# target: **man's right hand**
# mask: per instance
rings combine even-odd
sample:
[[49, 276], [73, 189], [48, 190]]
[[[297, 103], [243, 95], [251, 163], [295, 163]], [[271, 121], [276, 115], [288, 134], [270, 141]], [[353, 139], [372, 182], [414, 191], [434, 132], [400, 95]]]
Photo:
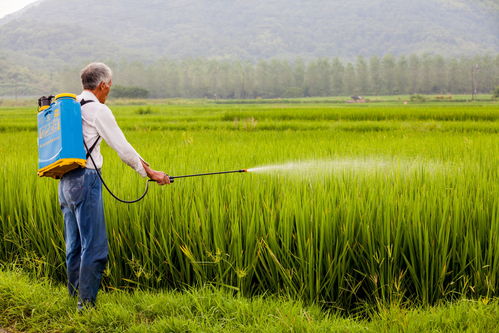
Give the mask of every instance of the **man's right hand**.
[[148, 177], [153, 180], [157, 182], [160, 185], [170, 184], [171, 182], [169, 176], [165, 173], [161, 171], [150, 170], [152, 171], [152, 175], [148, 173]]
[[160, 185], [170, 184], [171, 182], [169, 176], [165, 173], [161, 171], [157, 171], [150, 168], [148, 164], [143, 161], [142, 160], [142, 164], [147, 175], [150, 179], [156, 182]]

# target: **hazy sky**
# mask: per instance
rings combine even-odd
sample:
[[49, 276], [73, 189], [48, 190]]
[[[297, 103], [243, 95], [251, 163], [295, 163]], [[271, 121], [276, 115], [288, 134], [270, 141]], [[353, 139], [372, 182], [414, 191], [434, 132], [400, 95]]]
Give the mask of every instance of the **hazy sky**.
[[38, 0], [0, 0], [0, 18], [4, 17], [6, 15], [21, 9], [27, 5], [36, 1]]

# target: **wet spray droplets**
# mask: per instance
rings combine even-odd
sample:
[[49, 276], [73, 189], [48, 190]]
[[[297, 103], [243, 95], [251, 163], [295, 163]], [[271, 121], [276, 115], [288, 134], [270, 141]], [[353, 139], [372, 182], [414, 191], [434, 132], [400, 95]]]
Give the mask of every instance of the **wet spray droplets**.
[[417, 172], [432, 173], [446, 169], [442, 163], [431, 161], [409, 160], [359, 159], [337, 159], [335, 160], [314, 160], [262, 166], [248, 169], [247, 171], [251, 173], [258, 173], [295, 176], [296, 175], [306, 176], [308, 178], [320, 176], [344, 174], [365, 174], [400, 175], [409, 174]]

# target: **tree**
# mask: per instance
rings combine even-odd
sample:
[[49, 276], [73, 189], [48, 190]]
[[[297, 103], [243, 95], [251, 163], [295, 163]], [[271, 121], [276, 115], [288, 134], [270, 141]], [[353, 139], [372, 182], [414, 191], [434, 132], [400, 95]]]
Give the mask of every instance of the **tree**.
[[432, 93], [433, 84], [431, 72], [432, 72], [432, 58], [430, 55], [426, 54], [422, 56], [420, 72], [421, 74], [420, 89], [421, 93]]
[[370, 85], [368, 68], [367, 64], [365, 60], [362, 56], [358, 56], [357, 59], [355, 67], [356, 89], [356, 93], [364, 95], [368, 94], [370, 90]]
[[431, 93], [435, 93], [442, 94], [447, 92], [446, 84], [447, 80], [447, 75], [448, 71], [446, 62], [442, 56], [434, 56], [431, 61], [431, 72], [430, 76], [431, 80]]
[[379, 95], [382, 89], [383, 84], [382, 83], [381, 73], [380, 62], [379, 58], [376, 56], [374, 56], [370, 58], [370, 79], [371, 93], [375, 95]]
[[419, 56], [418, 56], [414, 54], [409, 57], [409, 88], [409, 93], [413, 94], [421, 92], [420, 91], [420, 61]]
[[331, 84], [332, 88], [331, 93], [333, 96], [337, 96], [347, 94], [349, 93], [345, 91], [344, 86], [344, 66], [340, 60], [338, 59], [340, 58], [334, 58], [331, 67]]
[[396, 80], [396, 89], [400, 95], [408, 92], [409, 76], [409, 69], [407, 60], [405, 56], [401, 56], [398, 60], [396, 66], [396, 74], [395, 72]]
[[329, 59], [321, 58], [311, 62], [307, 68], [306, 75], [306, 84], [308, 88], [308, 92], [310, 96], [326, 96], [330, 95], [330, 68]]
[[149, 91], [140, 87], [132, 86], [125, 87], [127, 86], [114, 85], [112, 89], [111, 90], [110, 96], [116, 98], [147, 98], [149, 94]]
[[381, 78], [382, 76], [381, 84], [382, 82], [381, 92], [384, 94], [391, 95], [399, 92], [396, 89], [396, 61], [392, 55], [387, 55], [382, 58], [381, 65]]
[[493, 92], [493, 97], [494, 99], [499, 98], [499, 86], [496, 86]]
[[352, 63], [348, 63], [345, 69], [344, 76], [345, 91], [349, 94], [347, 95], [355, 94], [359, 92], [356, 88], [356, 84], [355, 71], [354, 67]]

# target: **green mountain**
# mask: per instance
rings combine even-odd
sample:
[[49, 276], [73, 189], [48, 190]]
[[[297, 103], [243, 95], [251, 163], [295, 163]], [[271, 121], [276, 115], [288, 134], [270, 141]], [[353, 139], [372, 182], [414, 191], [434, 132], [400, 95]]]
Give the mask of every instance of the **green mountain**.
[[233, 57], [251, 59], [278, 57], [348, 57], [391, 54], [434, 53], [445, 55], [467, 55], [499, 52], [499, 9], [496, 0], [351, 0], [347, 1], [329, 0], [252, 0], [153, 0], [145, 2], [137, 0], [78, 1], [74, 0], [41, 0], [20, 12], [0, 20], [0, 49], [21, 63], [28, 64], [34, 63], [51, 67], [93, 59], [138, 60], [147, 62], [162, 57]]
[[151, 63], [163, 58], [181, 59], [188, 58], [243, 59], [253, 61], [258, 59], [279, 58], [293, 59], [300, 57], [306, 60], [321, 57], [337, 57], [348, 60], [355, 60], [357, 56], [425, 54], [436, 54], [453, 57], [492, 54], [499, 54], [499, 3], [495, 0], [271, 0], [153, 0], [145, 2], [137, 0], [40, 0], [21, 10], [0, 20], [0, 94], [26, 94], [33, 90], [28, 86], [48, 87], [52, 73], [73, 70], [90, 61]]

